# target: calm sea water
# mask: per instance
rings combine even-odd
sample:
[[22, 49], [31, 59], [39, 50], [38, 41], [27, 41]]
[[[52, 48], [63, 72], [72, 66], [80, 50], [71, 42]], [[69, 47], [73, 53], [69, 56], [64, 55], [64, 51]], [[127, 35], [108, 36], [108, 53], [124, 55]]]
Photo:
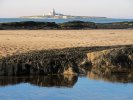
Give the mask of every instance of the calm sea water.
[[128, 80], [124, 78], [123, 80], [122, 77], [117, 77], [113, 76], [110, 78], [108, 78], [104, 79], [93, 76], [91, 77], [86, 77], [68, 76], [32, 76], [28, 77], [0, 77], [0, 100], [133, 100], [133, 88], [132, 79]]
[[99, 23], [103, 23], [118, 22], [129, 21], [133, 21], [133, 19], [116, 19], [106, 18], [108, 19], [102, 18], [91, 18], [77, 19], [32, 19], [18, 18], [0, 18], [0, 23], [7, 22], [17, 22], [26, 21], [30, 21], [45, 22], [52, 22], [61, 23], [71, 21], [78, 20], [85, 21], [89, 21]]

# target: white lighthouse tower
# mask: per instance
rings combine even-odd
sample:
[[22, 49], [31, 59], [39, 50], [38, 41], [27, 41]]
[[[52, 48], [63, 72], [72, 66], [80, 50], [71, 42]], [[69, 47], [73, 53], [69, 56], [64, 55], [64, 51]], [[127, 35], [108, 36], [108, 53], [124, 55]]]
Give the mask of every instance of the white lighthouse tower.
[[54, 7], [49, 13], [48, 15], [51, 16], [55, 16], [56, 14], [55, 9], [54, 11]]

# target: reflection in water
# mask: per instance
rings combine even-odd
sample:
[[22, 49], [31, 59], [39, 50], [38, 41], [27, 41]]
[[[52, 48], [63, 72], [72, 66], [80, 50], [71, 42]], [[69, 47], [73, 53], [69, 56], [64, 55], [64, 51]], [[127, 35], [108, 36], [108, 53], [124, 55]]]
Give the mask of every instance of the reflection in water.
[[[46, 77], [42, 76], [31, 76], [31, 79], [30, 77], [12, 78], [6, 77], [8, 78], [0, 78], [0, 83], [4, 85], [22, 83], [20, 84], [11, 86], [0, 87], [0, 100], [132, 100], [133, 98], [133, 84], [118, 84], [105, 82], [90, 80], [85, 77], [78, 77], [78, 81], [76, 84], [77, 78], [77, 77], [64, 76], [59, 78], [59, 76], [50, 76]], [[55, 88], [57, 87], [48, 88], [35, 86], [33, 85], [46, 86], [63, 86], [63, 88]], [[26, 84], [20, 82], [27, 82]], [[73, 87], [71, 88], [65, 88], [67, 87]], [[27, 84], [27, 83], [31, 83], [32, 84]], [[71, 86], [75, 85], [74, 86], [74, 87]], [[62, 79], [63, 77], [63, 81]]]
[[[78, 76], [68, 75], [49, 75], [47, 76], [26, 76], [14, 77], [16, 76], [12, 77], [6, 76], [0, 77], [0, 86], [15, 85], [21, 83], [30, 83], [28, 84], [44, 87], [68, 87], [70, 88], [74, 86], [78, 80]], [[133, 73], [119, 73], [105, 74], [107, 75], [101, 74], [97, 74], [91, 71], [90, 73], [89, 71], [87, 76], [90, 78], [88, 79], [102, 80], [110, 82], [128, 83], [133, 83]]]
[[21, 83], [29, 83], [33, 85], [45, 87], [54, 87], [52, 86], [59, 87], [73, 87], [77, 81], [78, 79], [78, 77], [77, 76], [67, 75], [50, 75], [46, 76], [27, 76], [23, 77], [25, 76], [21, 77], [12, 77], [6, 76], [8, 77], [3, 76], [5, 77], [0, 77], [0, 86], [13, 85]]
[[87, 76], [91, 79], [100, 80], [108, 81], [109, 82], [113, 82], [126, 83], [133, 83], [133, 73], [115, 73], [105, 74], [105, 75], [101, 73], [102, 74], [97, 74], [91, 71], [90, 73], [89, 71]]

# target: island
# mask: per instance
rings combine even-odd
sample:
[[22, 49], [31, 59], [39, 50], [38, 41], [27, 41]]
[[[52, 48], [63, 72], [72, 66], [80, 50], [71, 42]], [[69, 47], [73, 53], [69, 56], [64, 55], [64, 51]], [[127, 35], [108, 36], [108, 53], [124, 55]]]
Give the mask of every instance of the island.
[[82, 19], [83, 18], [103, 18], [103, 19], [107, 17], [103, 17], [89, 16], [81, 16], [67, 15], [59, 13], [56, 13], [55, 9], [54, 8], [49, 12], [48, 13], [48, 14], [37, 15], [31, 16], [22, 16], [19, 18], [51, 18], [58, 19], [62, 18], [62, 19], [75, 18], [73, 19], [77, 18], [81, 19], [80, 18]]

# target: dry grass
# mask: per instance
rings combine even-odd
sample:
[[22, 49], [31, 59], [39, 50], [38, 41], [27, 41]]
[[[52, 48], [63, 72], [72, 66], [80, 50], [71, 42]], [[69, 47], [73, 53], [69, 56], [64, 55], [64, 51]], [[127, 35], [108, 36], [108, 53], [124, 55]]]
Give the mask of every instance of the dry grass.
[[76, 47], [101, 46], [107, 46], [118, 45], [122, 45], [133, 44], [133, 30], [1, 30], [0, 33], [0, 56], [4, 56], [16, 54], [26, 52], [32, 50], [37, 50], [50, 49], [54, 49], [70, 47]]

